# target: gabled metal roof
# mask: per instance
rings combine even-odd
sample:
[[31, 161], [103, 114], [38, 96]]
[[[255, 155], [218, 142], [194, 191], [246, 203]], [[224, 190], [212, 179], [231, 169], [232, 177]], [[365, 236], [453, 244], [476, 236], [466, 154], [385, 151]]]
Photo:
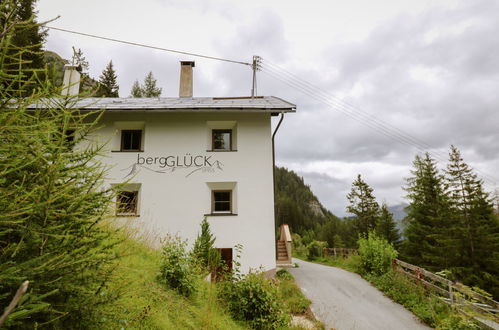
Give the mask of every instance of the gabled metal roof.
[[[103, 109], [110, 112], [129, 111], [133, 112], [137, 111], [166, 112], [269, 112], [273, 113], [278, 112], [296, 112], [296, 105], [273, 96], [258, 96], [256, 97], [206, 97], [184, 98], [86, 98], [70, 103], [71, 107], [86, 110], [94, 110]], [[33, 104], [29, 108], [46, 108], [50, 102], [43, 102], [43, 104]]]

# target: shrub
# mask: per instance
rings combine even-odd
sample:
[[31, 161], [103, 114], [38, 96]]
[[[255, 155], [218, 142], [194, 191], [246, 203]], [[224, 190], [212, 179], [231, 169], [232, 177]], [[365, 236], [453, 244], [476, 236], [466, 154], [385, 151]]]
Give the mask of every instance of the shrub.
[[307, 257], [312, 260], [316, 259], [317, 258], [323, 257], [323, 251], [327, 246], [327, 242], [313, 240], [307, 247], [308, 251], [308, 253]]
[[380, 275], [385, 273], [390, 270], [392, 260], [397, 257], [397, 251], [385, 240], [375, 234], [372, 230], [368, 235], [367, 239], [362, 237], [358, 241], [359, 249], [358, 247], [358, 252], [361, 259], [361, 264], [362, 268], [365, 272]]
[[300, 235], [296, 234], [292, 234], [292, 246], [293, 246], [292, 250], [293, 256], [300, 258], [306, 258], [308, 254], [308, 250], [302, 239]]
[[272, 282], [264, 278], [263, 274], [259, 273], [250, 273], [237, 280], [221, 282], [220, 296], [225, 303], [229, 311], [235, 319], [249, 322], [250, 326], [257, 329], [276, 329], [284, 327], [289, 323], [289, 316], [283, 312], [284, 307], [279, 298], [277, 286]]
[[210, 272], [214, 272], [218, 268], [221, 266], [221, 256], [219, 251], [214, 248], [214, 244], [216, 239], [211, 232], [210, 226], [208, 222], [206, 216], [201, 223], [201, 232], [196, 239], [194, 243], [193, 249], [191, 255], [197, 260], [201, 267]]
[[177, 236], [168, 236], [163, 241], [162, 253], [160, 267], [160, 272], [157, 278], [159, 282], [166, 285], [171, 288], [177, 290], [182, 295], [188, 297], [194, 293], [196, 289], [195, 283], [198, 278], [198, 275], [193, 261], [186, 249], [187, 241], [183, 241]]

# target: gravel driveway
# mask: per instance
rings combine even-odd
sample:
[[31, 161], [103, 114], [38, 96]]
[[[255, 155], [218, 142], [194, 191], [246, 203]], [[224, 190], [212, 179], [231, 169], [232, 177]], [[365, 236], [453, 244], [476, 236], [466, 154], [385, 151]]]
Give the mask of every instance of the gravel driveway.
[[404, 330], [421, 329], [431, 329], [424, 325], [410, 312], [400, 305], [392, 301], [358, 275], [335, 267], [326, 266], [295, 259], [294, 260], [300, 267], [289, 269], [306, 296], [312, 301], [312, 310], [318, 319], [324, 323], [327, 329], [345, 330], [356, 329]]

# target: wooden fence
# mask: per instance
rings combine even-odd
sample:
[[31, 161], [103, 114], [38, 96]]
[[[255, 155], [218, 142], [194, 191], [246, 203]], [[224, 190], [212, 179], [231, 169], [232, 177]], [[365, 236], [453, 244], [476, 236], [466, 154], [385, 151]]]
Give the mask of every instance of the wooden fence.
[[349, 257], [353, 255], [357, 255], [357, 251], [356, 249], [342, 248], [324, 248], [324, 256], [329, 256], [337, 258], [337, 257], [341, 257], [345, 258]]
[[497, 323], [493, 324], [487, 321], [492, 320], [499, 323], [499, 303], [490, 298], [472, 290], [460, 283], [454, 282], [416, 266], [394, 258], [393, 263], [394, 270], [402, 273], [420, 283], [428, 290], [442, 297], [445, 302], [454, 306], [464, 313], [469, 315], [466, 309], [474, 311], [476, 315], [484, 317], [474, 317], [483, 324], [489, 327], [499, 326]]

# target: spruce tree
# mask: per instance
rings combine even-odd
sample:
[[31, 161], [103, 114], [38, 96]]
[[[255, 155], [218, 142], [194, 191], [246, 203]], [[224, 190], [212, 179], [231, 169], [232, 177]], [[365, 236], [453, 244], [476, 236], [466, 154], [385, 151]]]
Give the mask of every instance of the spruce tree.
[[201, 232], [198, 236], [194, 243], [192, 254], [194, 257], [201, 261], [202, 266], [208, 266], [209, 259], [210, 255], [210, 250], [214, 249], [215, 238], [211, 232], [210, 226], [208, 222], [206, 216], [201, 223]]
[[135, 98], [139, 98], [143, 97], [143, 92], [141, 87], [138, 81], [139, 80], [135, 80], [135, 81], [132, 86], [131, 92], [131, 96]]
[[453, 243], [449, 233], [448, 222], [449, 220], [447, 198], [444, 190], [443, 177], [439, 172], [436, 163], [427, 152], [424, 157], [416, 156], [413, 165], [412, 176], [407, 179], [407, 184], [405, 188], [407, 192], [406, 198], [409, 200], [409, 205], [406, 209], [407, 215], [404, 220], [407, 225], [405, 232], [405, 239], [402, 250], [402, 258], [416, 265], [433, 270], [439, 270], [448, 264], [448, 252], [444, 249]]
[[[17, 76], [18, 72], [22, 72], [23, 80], [8, 86], [9, 95], [26, 96], [30, 94], [37, 86], [39, 80], [45, 80], [44, 64], [43, 43], [48, 32], [40, 26], [36, 21], [35, 0], [4, 0], [0, 2], [0, 28], [4, 31], [9, 30], [9, 34], [0, 35], [2, 39], [9, 38], [9, 44], [8, 53], [4, 53], [2, 66], [3, 74], [13, 77]], [[14, 21], [17, 23], [8, 25]], [[2, 82], [5, 87], [5, 81]]]
[[346, 196], [350, 204], [347, 207], [347, 212], [351, 213], [355, 215], [354, 223], [357, 233], [365, 237], [367, 237], [369, 231], [375, 229], [377, 220], [379, 215], [379, 206], [373, 194], [373, 190], [366, 182], [362, 180], [360, 173], [356, 179], [352, 184], [351, 192]]
[[112, 61], [111, 60], [103, 71], [99, 79], [99, 86], [97, 94], [98, 97], [119, 97], [119, 87], [117, 83], [117, 78], [116, 73], [114, 70]]
[[376, 232], [378, 236], [384, 238], [387, 242], [392, 244], [397, 250], [400, 244], [400, 235], [396, 225], [396, 223], [393, 217], [393, 214], [389, 212], [388, 207], [385, 202], [384, 204], [383, 202], [380, 212], [379, 216], [376, 223]]
[[[6, 326], [13, 328], [36, 328], [45, 324], [48, 328], [70, 329], [92, 324], [98, 327], [98, 320], [95, 316], [95, 306], [108, 300], [112, 295], [104, 290], [116, 257], [112, 249], [114, 242], [109, 231], [104, 229], [102, 225], [113, 197], [113, 192], [103, 186], [105, 171], [96, 158], [102, 147], [92, 141], [92, 133], [99, 118], [99, 113], [80, 113], [77, 109], [73, 109], [74, 101], [51, 93], [51, 89], [43, 84], [26, 98], [12, 96], [9, 89], [13, 80], [23, 90], [27, 79], [21, 70], [7, 75], [5, 67], [8, 58], [15, 64], [15, 57], [11, 56], [13, 49], [10, 26], [29, 25], [25, 22], [21, 23], [11, 16], [0, 29], [0, 70], [0, 266], [0, 306], [7, 306], [21, 283], [26, 280], [30, 281], [29, 291], [7, 321]], [[37, 109], [27, 109], [30, 104], [40, 105]], [[3, 1], [0, 8], [5, 9]]]
[[162, 92], [162, 88], [156, 87], [157, 81], [154, 77], [151, 70], [147, 75], [144, 80], [144, 85], [142, 86], [143, 96], [144, 97], [158, 97], [160, 96]]
[[452, 145], [446, 173], [447, 190], [449, 195], [451, 207], [450, 215], [453, 221], [451, 231], [457, 244], [451, 260], [451, 268], [454, 274], [466, 284], [478, 286], [483, 289], [492, 293], [495, 297], [499, 297], [499, 249], [499, 222], [494, 213], [492, 197], [484, 190], [482, 182], [473, 171], [463, 160], [458, 149]]

